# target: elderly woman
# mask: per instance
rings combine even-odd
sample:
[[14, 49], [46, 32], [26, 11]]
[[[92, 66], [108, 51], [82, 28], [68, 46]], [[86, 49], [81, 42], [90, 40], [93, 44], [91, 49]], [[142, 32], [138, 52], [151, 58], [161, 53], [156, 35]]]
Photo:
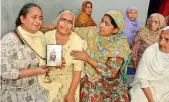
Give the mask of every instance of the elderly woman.
[[138, 68], [133, 85], [132, 89], [130, 90], [131, 94], [131, 102], [169, 102], [169, 86], [168, 88], [169, 82], [169, 25], [162, 30], [162, 31], [159, 37], [158, 43], [156, 43], [147, 48], [143, 54], [143, 55], [139, 63]]
[[91, 19], [92, 9], [93, 5], [92, 4], [90, 1], [84, 1], [82, 5], [82, 10], [78, 16], [75, 21], [75, 27], [85, 27], [92, 26], [96, 26], [96, 24], [92, 18]]
[[136, 6], [131, 6], [127, 8], [124, 18], [125, 25], [123, 33], [125, 34], [123, 35], [126, 35], [129, 45], [132, 43], [138, 30], [140, 29], [140, 23], [137, 19], [138, 15], [138, 10]]
[[131, 52], [125, 36], [122, 33], [124, 25], [123, 17], [120, 12], [116, 11], [108, 11], [103, 17], [100, 24], [99, 32], [97, 32], [97, 28], [95, 27], [85, 27], [75, 28], [75, 31], [82, 37], [87, 37], [85, 38], [88, 44], [87, 51], [74, 51], [71, 53], [75, 60], [81, 60], [86, 62], [85, 68], [86, 76], [82, 78], [81, 87], [81, 102], [128, 102], [127, 90], [123, 83], [122, 79], [125, 78], [126, 74], [125, 72], [130, 58], [129, 56]]
[[145, 49], [149, 46], [153, 44], [158, 41], [159, 35], [161, 33], [161, 29], [166, 26], [166, 22], [164, 16], [160, 15], [162, 14], [155, 13], [151, 15], [150, 16], [148, 19], [146, 27], [143, 28], [139, 30], [137, 34], [136, 35], [134, 42], [134, 44], [132, 48], [132, 56], [133, 66], [136, 70], [139, 60], [140, 62], [140, 59]]
[[83, 50], [83, 42], [79, 36], [76, 33], [72, 32], [72, 29], [74, 25], [75, 17], [73, 13], [71, 11], [67, 10], [61, 12], [57, 19], [56, 25], [57, 29], [55, 30], [50, 31], [45, 34], [46, 38], [46, 43], [49, 44], [53, 44], [62, 45], [62, 56], [65, 60], [66, 64], [60, 69], [54, 68], [53, 67], [49, 73], [49, 78], [50, 76], [51, 83], [44, 83], [43, 78], [42, 78], [40, 82], [42, 86], [48, 89], [49, 91], [50, 98], [50, 102], [64, 102], [62, 101], [69, 102], [79, 102], [79, 85], [78, 85], [80, 80], [82, 68], [83, 68], [83, 61], [75, 60], [74, 61], [72, 56], [70, 56], [70, 52], [72, 52], [72, 50], [76, 50], [81, 51]]
[[1, 102], [46, 102], [48, 101], [47, 94], [48, 96], [48, 91], [40, 86], [38, 83], [38, 79], [37, 75], [41, 74], [45, 74], [48, 70], [48, 68], [45, 68], [44, 63], [45, 54], [43, 51], [46, 49], [42, 46], [45, 44], [45, 37], [43, 33], [39, 31], [40, 27], [41, 26], [43, 17], [42, 16], [42, 12], [41, 8], [37, 5], [32, 3], [27, 3], [29, 4], [24, 5], [20, 11], [18, 17], [16, 21], [16, 30], [13, 32], [11, 32], [4, 36], [1, 41], [1, 72], [2, 70], [1, 76], [2, 80], [1, 81], [1, 85], [2, 85], [0, 93], [1, 95]]

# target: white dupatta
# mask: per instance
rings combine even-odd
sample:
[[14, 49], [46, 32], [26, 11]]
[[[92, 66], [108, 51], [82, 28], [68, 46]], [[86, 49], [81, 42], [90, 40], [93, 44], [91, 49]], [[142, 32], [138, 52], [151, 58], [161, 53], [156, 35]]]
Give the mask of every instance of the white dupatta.
[[165, 53], [161, 51], [160, 52], [159, 45], [160, 44], [156, 43], [146, 49], [139, 63], [137, 72], [133, 83], [131, 84], [133, 85], [137, 83], [141, 79], [145, 79], [151, 81], [159, 80], [167, 76], [168, 74], [169, 76], [169, 54]]

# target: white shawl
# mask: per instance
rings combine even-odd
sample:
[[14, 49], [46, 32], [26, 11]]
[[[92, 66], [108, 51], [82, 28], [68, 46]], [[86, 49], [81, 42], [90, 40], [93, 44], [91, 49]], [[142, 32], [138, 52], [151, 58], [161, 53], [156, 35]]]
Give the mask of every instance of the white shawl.
[[139, 63], [137, 72], [134, 80], [133, 85], [137, 83], [141, 77], [141, 79], [145, 79], [151, 81], [159, 80], [167, 76], [168, 74], [169, 76], [169, 53], [165, 53], [161, 51], [160, 52], [159, 45], [160, 44], [156, 43], [152, 45], [146, 49]]

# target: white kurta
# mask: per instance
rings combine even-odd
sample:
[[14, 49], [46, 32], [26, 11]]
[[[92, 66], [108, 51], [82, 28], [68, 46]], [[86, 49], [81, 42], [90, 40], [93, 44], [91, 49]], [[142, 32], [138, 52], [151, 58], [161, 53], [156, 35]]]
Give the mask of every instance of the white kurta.
[[169, 90], [165, 90], [168, 89], [169, 85], [169, 75], [167, 76], [162, 79], [155, 81], [142, 80], [142, 82], [136, 84], [130, 89], [131, 97], [131, 102], [148, 102], [148, 101], [144, 93], [141, 88], [150, 87], [153, 97], [155, 101], [156, 102], [169, 102]]
[[148, 102], [148, 101], [144, 93], [141, 88], [143, 88], [150, 87], [153, 97], [154, 101], [157, 102], [169, 102], [169, 54], [164, 53], [159, 50], [159, 48], [158, 43], [155, 43], [147, 49], [146, 50], [143, 55], [139, 64], [137, 73], [136, 74], [135, 79], [133, 83], [133, 86], [130, 91], [131, 97], [131, 102]]

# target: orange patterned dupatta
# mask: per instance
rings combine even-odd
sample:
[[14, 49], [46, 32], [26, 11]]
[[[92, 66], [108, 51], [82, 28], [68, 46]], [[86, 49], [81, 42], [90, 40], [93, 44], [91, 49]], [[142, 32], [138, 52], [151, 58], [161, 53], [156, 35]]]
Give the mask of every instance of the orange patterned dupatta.
[[90, 2], [92, 4], [90, 1], [84, 1], [82, 5], [82, 10], [78, 16], [75, 21], [75, 27], [83, 27], [96, 26], [96, 24], [91, 17], [91, 14], [90, 16], [85, 13], [85, 10], [86, 4]]

